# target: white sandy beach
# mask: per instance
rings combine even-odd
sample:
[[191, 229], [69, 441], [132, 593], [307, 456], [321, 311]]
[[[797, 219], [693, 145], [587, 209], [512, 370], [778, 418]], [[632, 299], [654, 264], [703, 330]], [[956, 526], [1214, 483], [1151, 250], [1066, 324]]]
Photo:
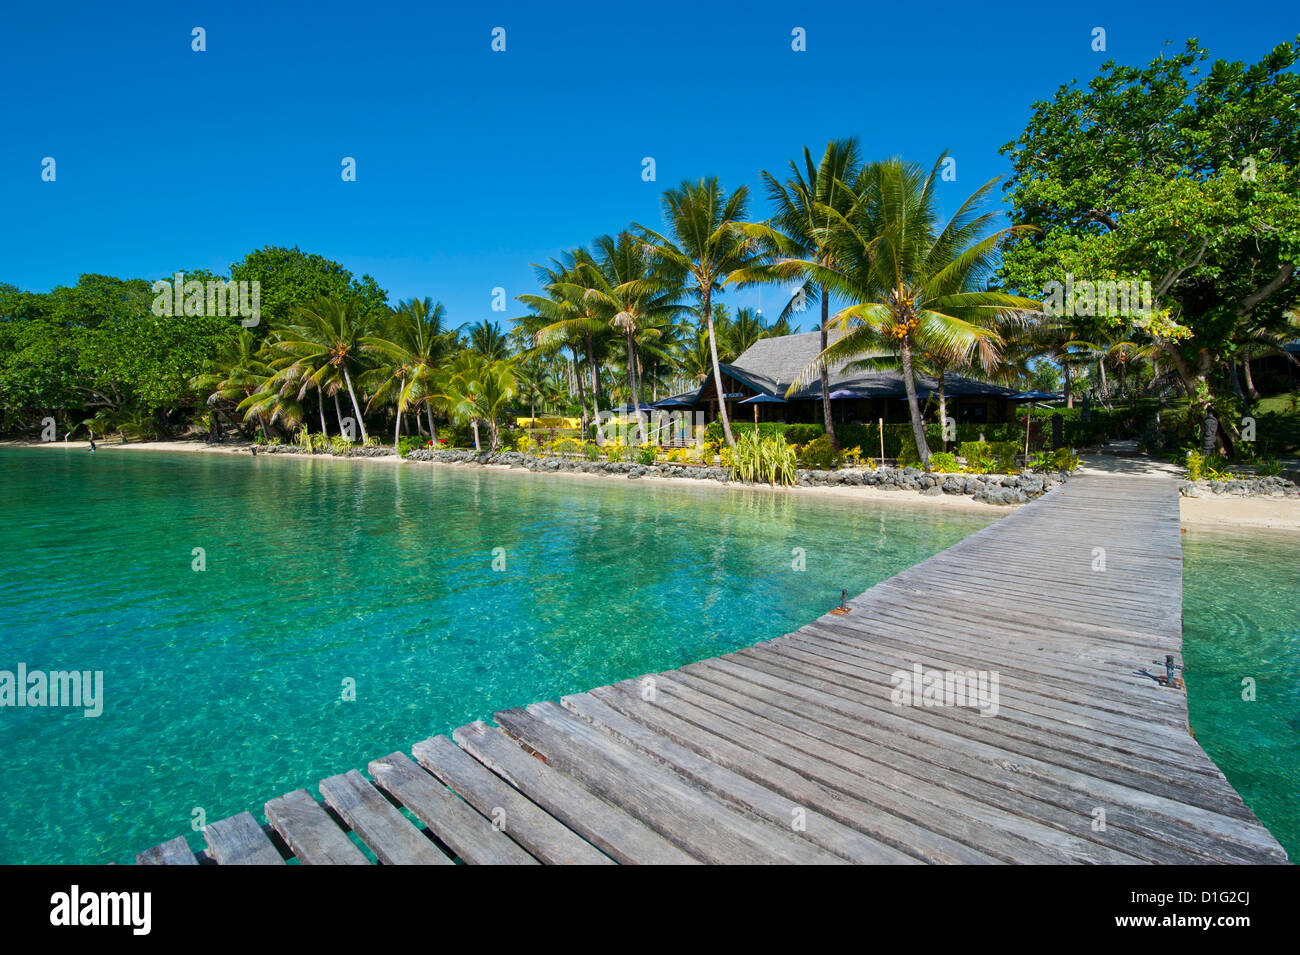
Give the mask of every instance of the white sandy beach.
[[[1300, 498], [1273, 498], [1206, 497], [1180, 499], [1180, 517], [1185, 526], [1232, 528], [1264, 528], [1300, 533]], [[941, 508], [976, 511], [988, 514], [1008, 513], [1016, 507], [989, 505], [962, 495], [927, 496], [904, 490], [885, 491], [875, 487], [775, 487], [754, 484], [746, 489], [775, 494], [819, 495], [851, 500], [886, 501], [902, 507]], [[200, 441], [162, 441], [119, 443], [115, 439], [96, 443], [99, 453], [142, 452], [163, 452], [249, 455], [250, 444], [208, 445]], [[1118, 473], [1174, 476], [1179, 472], [1172, 465], [1147, 460], [1088, 456], [1084, 467]], [[87, 441], [53, 442], [5, 441], [0, 447], [38, 447], [52, 450], [89, 450]], [[650, 483], [722, 488], [727, 486], [715, 482], [676, 478], [652, 477], [640, 479]], [[407, 463], [393, 455], [330, 459], [390, 466]], [[622, 476], [561, 472], [564, 477], [598, 480], [628, 480]], [[553, 475], [498, 465], [497, 469], [543, 479]], [[480, 468], [473, 464], [418, 462], [438, 467]]]

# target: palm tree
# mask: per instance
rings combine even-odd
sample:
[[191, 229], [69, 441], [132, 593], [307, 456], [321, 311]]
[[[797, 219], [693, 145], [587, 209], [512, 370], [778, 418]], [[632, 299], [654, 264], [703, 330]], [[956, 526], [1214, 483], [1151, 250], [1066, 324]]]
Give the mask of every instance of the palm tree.
[[732, 273], [754, 267], [764, 259], [757, 244], [734, 227], [745, 218], [749, 188], [742, 186], [729, 195], [724, 195], [717, 177], [705, 177], [696, 182], [684, 181], [676, 188], [667, 190], [663, 197], [663, 210], [670, 238], [646, 227], [637, 225], [644, 239], [667, 264], [689, 278], [692, 292], [699, 301], [700, 312], [709, 333], [712, 374], [727, 446], [734, 445], [721, 378], [713, 316], [713, 294], [721, 292], [723, 283]]
[[369, 439], [353, 382], [353, 372], [361, 372], [363, 343], [368, 336], [370, 317], [361, 311], [360, 304], [351, 299], [319, 298], [296, 309], [293, 325], [281, 330], [276, 349], [310, 369], [304, 379], [319, 389], [332, 373], [340, 375], [349, 395], [363, 442]]
[[959, 207], [947, 224], [939, 228], [935, 193], [944, 156], [929, 171], [896, 158], [862, 167], [853, 186], [854, 201], [846, 212], [819, 204], [816, 211], [831, 224], [818, 230], [818, 239], [830, 249], [829, 265], [819, 260], [804, 260], [798, 265], [827, 290], [854, 302], [833, 317], [846, 334], [828, 347], [798, 376], [791, 393], [829, 365], [876, 352], [883, 342], [898, 352], [916, 447], [923, 465], [928, 468], [930, 453], [916, 395], [914, 356], [927, 352], [961, 356], [989, 343], [984, 316], [1041, 313], [1041, 303], [998, 291], [970, 291], [993, 272], [995, 254], [1007, 237], [1032, 227], [1014, 227], [988, 232], [996, 214], [978, 211], [997, 179], [988, 181]]
[[503, 360], [490, 360], [472, 351], [463, 351], [436, 378], [437, 399], [455, 420], [468, 421], [472, 428], [476, 450], [481, 450], [478, 422], [485, 421], [489, 430], [490, 452], [495, 453], [500, 447], [499, 415], [515, 396], [517, 387], [511, 362]]
[[504, 334], [497, 323], [484, 320], [471, 327], [468, 339], [468, 348], [484, 357], [490, 361], [503, 360], [510, 356], [510, 345], [508, 337]]
[[207, 393], [206, 402], [216, 414], [218, 406], [224, 406], [228, 413], [237, 410], [238, 406], [252, 395], [263, 390], [275, 374], [260, 343], [248, 328], [240, 327], [233, 336], [223, 341], [208, 370], [191, 379], [190, 385], [201, 394]]
[[388, 317], [387, 326], [380, 335], [367, 336], [362, 343], [363, 350], [386, 359], [388, 363], [366, 374], [376, 386], [369, 403], [394, 401], [396, 406], [395, 447], [400, 437], [402, 415], [406, 410], [423, 405], [427, 413], [431, 439], [436, 437], [431, 400], [434, 374], [451, 350], [451, 334], [444, 324], [446, 311], [444, 306], [427, 298], [404, 301]]
[[[800, 280], [799, 286], [780, 314], [780, 318], [788, 321], [791, 313], [819, 301], [821, 306], [820, 343], [822, 352], [828, 347], [829, 315], [829, 293], [825, 284], [815, 282], [809, 272], [796, 264], [800, 260], [814, 261], [826, 267], [834, 265], [834, 243], [829, 240], [834, 221], [831, 210], [845, 214], [855, 199], [849, 184], [853, 181], [861, 165], [858, 142], [855, 138], [829, 141], [819, 163], [814, 164], [810, 151], [804, 147], [804, 170], [793, 161], [789, 162], [790, 174], [784, 183], [766, 171], [761, 173], [769, 198], [775, 206], [776, 212], [767, 223], [744, 224], [741, 229], [768, 245], [777, 259], [767, 267], [742, 272], [732, 278], [739, 284]], [[821, 369], [822, 410], [825, 430], [834, 447], [839, 447], [835, 437], [830, 398], [829, 370], [824, 364]]]
[[746, 307], [737, 309], [735, 318], [730, 321], [726, 330], [721, 336], [726, 343], [726, 351], [733, 355], [732, 360], [742, 354], [756, 342], [767, 335], [768, 330], [754, 309]]
[[659, 327], [670, 322], [685, 308], [678, 302], [681, 292], [680, 278], [647, 246], [625, 231], [617, 239], [604, 234], [594, 241], [595, 256], [578, 267], [588, 286], [584, 295], [587, 302], [595, 302], [612, 327], [623, 332], [629, 388], [633, 401], [639, 401], [641, 396], [639, 345], [643, 340], [655, 340], [661, 333]]
[[576, 249], [551, 262], [551, 266], [534, 266], [543, 287], [544, 295], [527, 294], [518, 296], [518, 300], [532, 308], [539, 320], [535, 322], [534, 346], [547, 350], [568, 347], [573, 357], [584, 435], [589, 421], [581, 370], [580, 348], [584, 347], [592, 378], [592, 396], [593, 418], [598, 411], [599, 373], [596, 358], [597, 351], [595, 337], [608, 329], [608, 323], [601, 315], [596, 302], [587, 298], [587, 265], [591, 256], [583, 249]]

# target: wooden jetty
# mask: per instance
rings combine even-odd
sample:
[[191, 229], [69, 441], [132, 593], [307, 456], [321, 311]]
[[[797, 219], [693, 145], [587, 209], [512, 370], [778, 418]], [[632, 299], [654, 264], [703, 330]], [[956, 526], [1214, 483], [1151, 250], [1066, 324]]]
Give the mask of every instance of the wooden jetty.
[[[477, 722], [389, 755], [319, 783], [320, 800], [302, 788], [265, 804], [265, 825], [248, 812], [205, 826], [206, 849], [197, 853], [180, 837], [138, 855], [143, 864], [365, 864], [536, 863], [1285, 863], [1288, 857], [1189, 733], [1185, 694], [1158, 682], [1166, 655], [1181, 651], [1182, 562], [1177, 484], [1169, 479], [1083, 473], [1029, 505], [850, 601], [848, 614], [829, 614], [785, 637], [674, 670], [496, 714], [496, 727]], [[997, 677], [997, 713], [961, 705], [899, 705], [894, 686], [919, 665], [923, 672], [982, 673]]]

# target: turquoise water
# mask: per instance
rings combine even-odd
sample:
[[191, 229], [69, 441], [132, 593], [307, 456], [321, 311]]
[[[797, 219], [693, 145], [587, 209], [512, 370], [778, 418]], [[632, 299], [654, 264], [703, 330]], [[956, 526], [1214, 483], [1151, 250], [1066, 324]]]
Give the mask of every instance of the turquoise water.
[[[1265, 530], [1229, 531], [1189, 528], [1184, 538], [1184, 652], [1191, 724], [1201, 744], [1260, 819], [1283, 845], [1294, 862], [1300, 862], [1300, 602], [1296, 601], [1300, 572], [1300, 534]], [[1255, 680], [1255, 701], [1243, 701], [1245, 678]]]
[[[500, 710], [675, 666], [786, 633], [826, 611], [844, 587], [854, 594], [955, 542], [997, 516], [736, 489], [331, 460], [48, 448], [0, 452], [0, 670], [103, 670], [105, 706], [98, 719], [58, 708], [0, 708], [0, 764], [6, 776], [0, 811], [0, 863], [131, 861], [135, 852], [181, 833], [202, 847], [190, 824], [196, 807], [214, 821], [316, 781]], [[792, 571], [793, 548], [803, 548], [807, 571]], [[192, 570], [194, 548], [204, 548], [206, 570]], [[355, 680], [356, 701], [344, 701], [344, 679]], [[504, 548], [504, 569], [492, 570], [495, 548]]]

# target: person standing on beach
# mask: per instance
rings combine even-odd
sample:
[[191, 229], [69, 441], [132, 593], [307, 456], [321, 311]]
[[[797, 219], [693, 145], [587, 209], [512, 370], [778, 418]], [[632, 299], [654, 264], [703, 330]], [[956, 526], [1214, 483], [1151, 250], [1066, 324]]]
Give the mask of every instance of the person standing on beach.
[[92, 436], [89, 440], [89, 449], [91, 453], [94, 453], [96, 449], [96, 445]]

